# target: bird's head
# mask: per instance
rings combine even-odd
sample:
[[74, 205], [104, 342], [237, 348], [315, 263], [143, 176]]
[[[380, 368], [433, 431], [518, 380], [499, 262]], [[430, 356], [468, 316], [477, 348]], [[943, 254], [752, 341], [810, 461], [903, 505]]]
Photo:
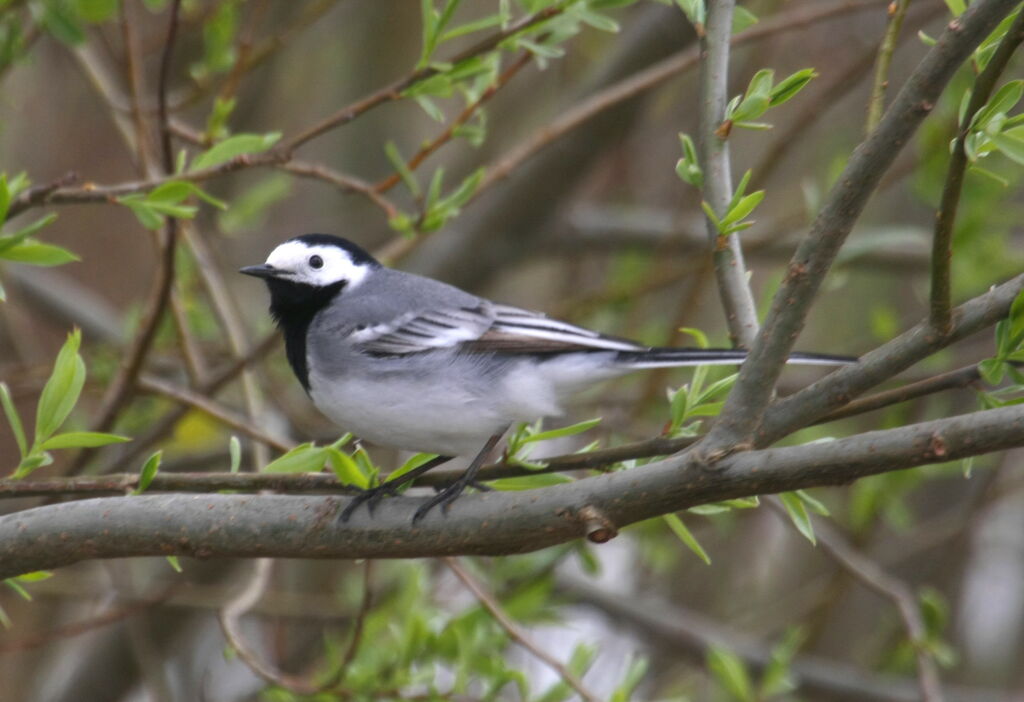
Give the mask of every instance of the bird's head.
[[360, 285], [371, 272], [382, 265], [363, 249], [344, 238], [325, 234], [306, 234], [286, 241], [272, 250], [264, 264], [249, 266], [240, 269], [241, 273], [264, 279], [271, 293], [271, 311], [279, 321], [295, 314], [311, 315], [327, 304], [344, 289], [350, 290]]

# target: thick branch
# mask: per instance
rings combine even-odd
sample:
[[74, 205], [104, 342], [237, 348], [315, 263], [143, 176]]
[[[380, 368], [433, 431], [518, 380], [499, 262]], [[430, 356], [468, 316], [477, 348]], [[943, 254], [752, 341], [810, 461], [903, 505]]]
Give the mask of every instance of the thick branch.
[[764, 325], [717, 422], [705, 443], [705, 455], [713, 456], [751, 442], [770, 400], [777, 379], [803, 327], [813, 301], [840, 248], [884, 173], [932, 107], [958, 67], [994, 27], [1016, 4], [1015, 0], [984, 0], [974, 4], [960, 17], [950, 23], [936, 45], [913, 72], [876, 129], [855, 151], [790, 262], [786, 276], [774, 299]]
[[961, 458], [1024, 445], [1024, 406], [1016, 405], [851, 437], [830, 442], [746, 452], [725, 458], [709, 473], [693, 455], [683, 454], [640, 468], [593, 477], [540, 490], [482, 493], [462, 497], [448, 513], [437, 509], [412, 528], [409, 518], [423, 498], [394, 498], [383, 501], [372, 517], [362, 510], [344, 525], [337, 518], [347, 499], [272, 495], [174, 495], [101, 498], [35, 508], [0, 518], [0, 578], [35, 570], [59, 567], [86, 559], [175, 554], [199, 557], [296, 557], [319, 558], [413, 557], [468, 554], [497, 555], [532, 551], [585, 536], [596, 513], [610, 529], [699, 504], [744, 496], [849, 482], [868, 475]]

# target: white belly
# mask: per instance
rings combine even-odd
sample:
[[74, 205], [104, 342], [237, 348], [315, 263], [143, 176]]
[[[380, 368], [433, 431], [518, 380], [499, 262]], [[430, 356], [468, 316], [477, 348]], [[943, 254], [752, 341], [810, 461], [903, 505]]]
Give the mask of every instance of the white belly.
[[[488, 438], [520, 418], [508, 415], [498, 403], [450, 387], [441, 392], [434, 386], [415, 382], [383, 382], [374, 384], [370, 393], [364, 383], [338, 382], [325, 386], [321, 379], [311, 378], [311, 387], [329, 389], [311, 393], [311, 398], [319, 410], [342, 428], [365, 440], [381, 445], [413, 451], [455, 456], [472, 455], [478, 452]], [[540, 416], [541, 412], [530, 416]]]

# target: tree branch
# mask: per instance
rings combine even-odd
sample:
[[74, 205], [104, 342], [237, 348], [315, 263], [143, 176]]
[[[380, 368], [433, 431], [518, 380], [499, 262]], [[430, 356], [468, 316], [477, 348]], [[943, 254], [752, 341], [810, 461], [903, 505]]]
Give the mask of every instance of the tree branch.
[[[157, 275], [143, 314], [139, 332], [135, 336], [116, 375], [103, 399], [92, 430], [103, 433], [112, 427], [120, 410], [128, 399], [154, 340], [159, 323], [170, 300], [174, 278], [177, 235], [177, 220], [167, 216], [161, 243], [161, 255]], [[170, 68], [177, 33], [181, 0], [174, 0], [171, 5], [169, 21], [164, 48], [161, 58], [158, 87], [158, 107], [160, 140], [164, 173], [172, 173], [174, 169], [170, 131], [168, 127], [166, 99]], [[90, 451], [83, 451], [75, 465], [80, 468]]]
[[1016, 4], [1014, 0], [981, 0], [952, 22], [912, 74], [887, 111], [877, 129], [858, 146], [791, 260], [784, 281], [774, 298], [763, 328], [740, 372], [740, 377], [726, 400], [722, 413], [703, 444], [702, 453], [711, 458], [751, 443], [770, 400], [775, 384], [801, 330], [817, 293], [839, 250], [885, 171], [932, 107], [960, 64], [969, 57], [972, 51]]
[[[886, 572], [874, 561], [854, 549], [833, 526], [816, 519], [815, 532], [819, 544], [839, 565], [865, 586], [894, 603], [904, 624], [909, 641], [915, 653], [919, 685], [922, 702], [940, 702], [944, 699], [936, 661], [926, 648], [927, 633], [915, 595], [907, 584]], [[779, 500], [773, 498], [768, 503], [777, 514], [788, 521], [786, 509]]]
[[968, 162], [965, 144], [974, 117], [987, 102], [1000, 76], [1024, 38], [1024, 13], [1019, 13], [990, 59], [986, 67], [976, 80], [954, 142], [935, 223], [933, 239], [930, 308], [931, 325], [938, 334], [949, 334], [951, 322], [951, 275], [952, 241], [956, 216]]
[[[558, 117], [512, 148], [486, 169], [486, 174], [473, 199], [507, 177], [524, 162], [560, 137], [572, 131], [596, 116], [647, 91], [696, 65], [699, 59], [699, 49], [688, 48], [635, 73], [592, 95], [565, 111]], [[883, 3], [888, 0], [840, 0], [832, 3], [816, 3], [811, 7], [780, 13], [732, 36], [731, 43], [735, 46], [800, 29], [828, 19], [863, 10]]]
[[865, 133], [870, 134], [877, 126], [885, 109], [885, 95], [888, 84], [888, 72], [899, 35], [909, 4], [909, 0], [895, 0], [888, 7], [889, 20], [883, 38], [878, 48], [875, 66], [875, 71], [866, 124]]
[[[289, 154], [302, 145], [326, 132], [350, 122], [364, 113], [384, 103], [399, 99], [403, 91], [416, 84], [437, 74], [439, 69], [428, 66], [416, 70], [391, 84], [347, 106], [303, 130], [285, 143], [283, 150]], [[456, 64], [494, 49], [505, 40], [520, 32], [535, 26], [562, 13], [567, 2], [556, 6], [547, 8], [525, 17], [450, 58], [447, 63]]]
[[826, 442], [738, 453], [723, 459], [710, 474], [697, 457], [686, 453], [631, 470], [602, 475], [539, 490], [482, 493], [464, 496], [447, 513], [437, 509], [412, 528], [409, 517], [424, 498], [399, 497], [382, 501], [373, 516], [360, 511], [345, 525], [336, 520], [347, 499], [274, 495], [148, 495], [93, 499], [39, 507], [0, 517], [0, 578], [66, 565], [86, 559], [175, 554], [199, 557], [294, 557], [323, 558], [410, 557], [457, 555], [500, 555], [532, 551], [586, 536], [596, 515], [612, 530], [649, 518], [704, 503], [751, 495], [846, 483], [865, 476], [932, 463], [948, 461], [1024, 445], [1024, 405], [1014, 405]]
[[473, 578], [456, 558], [447, 557], [442, 559], [445, 564], [476, 598], [514, 642], [546, 665], [553, 671], [586, 702], [598, 702], [599, 698], [584, 686], [581, 680], [556, 658], [536, 645], [525, 632], [504, 610], [491, 594], [486, 591], [482, 585]]
[[757, 439], [758, 445], [766, 445], [792, 432], [845, 405], [853, 398], [904, 370], [931, 354], [996, 323], [1007, 316], [1014, 300], [1024, 289], [1024, 273], [958, 307], [953, 316], [953, 326], [946, 336], [935, 335], [927, 319], [894, 339], [864, 355], [857, 364], [840, 368], [815, 383], [775, 403], [766, 415]]
[[[699, 142], [701, 166], [704, 174], [703, 197], [720, 218], [725, 215], [734, 192], [727, 134], [721, 134], [719, 128], [725, 121], [726, 108], [729, 100], [728, 83], [729, 49], [731, 41], [734, 0], [719, 0], [708, 5], [706, 30], [701, 38], [702, 60], [700, 66], [700, 123]], [[735, 346], [750, 348], [759, 328], [756, 306], [750, 288], [739, 237], [735, 234], [722, 236], [710, 217], [705, 216], [707, 234], [711, 245], [715, 276], [730, 335]]]

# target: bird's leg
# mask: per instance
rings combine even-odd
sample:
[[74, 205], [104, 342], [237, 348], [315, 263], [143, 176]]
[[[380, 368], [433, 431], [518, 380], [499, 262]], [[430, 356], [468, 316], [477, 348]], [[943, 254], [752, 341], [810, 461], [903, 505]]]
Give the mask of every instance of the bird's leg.
[[347, 522], [355, 510], [363, 503], [368, 503], [368, 511], [372, 514], [376, 506], [384, 496], [396, 496], [400, 487], [412, 481], [434, 468], [452, 459], [452, 456], [437, 456], [414, 469], [395, 478], [390, 479], [375, 487], [367, 489], [354, 496], [339, 517], [340, 521]]
[[412, 520], [414, 524], [421, 519], [433, 508], [439, 504], [443, 504], [443, 509], [447, 511], [453, 501], [459, 497], [466, 487], [475, 483], [476, 474], [484, 463], [505, 432], [503, 431], [490, 437], [481, 450], [475, 457], [460, 477], [455, 480], [417, 509]]

